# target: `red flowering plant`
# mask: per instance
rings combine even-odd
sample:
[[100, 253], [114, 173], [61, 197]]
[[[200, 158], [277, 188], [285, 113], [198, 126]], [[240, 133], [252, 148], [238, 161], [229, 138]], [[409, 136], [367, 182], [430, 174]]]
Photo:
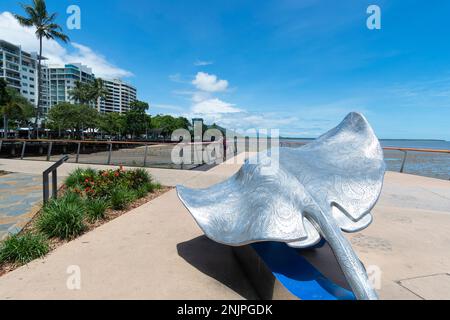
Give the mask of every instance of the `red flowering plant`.
[[129, 171], [125, 170], [122, 166], [118, 169], [111, 169], [98, 171], [90, 169], [78, 169], [72, 173], [66, 181], [66, 191], [75, 193], [84, 198], [109, 198], [114, 189], [120, 188], [130, 190], [130, 192], [141, 191], [141, 195], [146, 193], [141, 190], [153, 191], [155, 187], [150, 176], [146, 170], [142, 169], [137, 169]]

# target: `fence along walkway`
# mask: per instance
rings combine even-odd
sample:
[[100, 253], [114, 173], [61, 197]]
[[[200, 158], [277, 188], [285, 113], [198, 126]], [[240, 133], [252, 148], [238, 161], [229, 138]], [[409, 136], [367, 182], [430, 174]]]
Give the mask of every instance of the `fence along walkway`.
[[[172, 150], [177, 143], [168, 143], [116, 141], [66, 140], [49, 140], [41, 139], [37, 140], [19, 139], [0, 139], [0, 157], [3, 156], [30, 160], [55, 161], [59, 160], [60, 156], [66, 154], [70, 156], [69, 162], [76, 163], [117, 165], [170, 168], [175, 169], [192, 169], [199, 166], [194, 164], [175, 165], [171, 159]], [[444, 150], [409, 148], [385, 147], [386, 159], [390, 171], [404, 172], [446, 179], [450, 179], [450, 171], [448, 165], [450, 150]], [[306, 144], [302, 142], [282, 142], [280, 146], [300, 146]], [[251, 148], [247, 139], [244, 144], [245, 152]], [[201, 144], [202, 148], [212, 142], [192, 144], [188, 143], [185, 145], [196, 145]], [[233, 147], [233, 142], [229, 143], [230, 149], [236, 148], [236, 140]], [[396, 154], [398, 152], [403, 155]]]
[[[178, 143], [131, 142], [125, 141], [110, 141], [50, 140], [4, 139], [0, 141], [0, 155], [9, 158], [17, 158], [24, 160], [57, 161], [61, 155], [70, 155], [69, 162], [92, 164], [121, 165], [132, 166], [173, 168], [176, 169], [191, 169], [199, 165], [198, 164], [174, 165], [171, 158], [172, 150]], [[201, 145], [203, 151], [205, 146], [211, 144], [211, 143], [205, 143], [185, 144], [195, 146]]]

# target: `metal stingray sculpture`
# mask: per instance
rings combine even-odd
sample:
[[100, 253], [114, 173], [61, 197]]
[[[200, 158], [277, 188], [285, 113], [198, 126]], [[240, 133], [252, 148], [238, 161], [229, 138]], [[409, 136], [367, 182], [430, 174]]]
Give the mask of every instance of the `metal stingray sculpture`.
[[284, 242], [295, 248], [307, 248], [316, 245], [323, 238], [329, 243], [344, 274], [357, 299], [378, 299], [377, 294], [370, 284], [365, 269], [342, 231], [349, 232], [357, 232], [369, 226], [373, 220], [371, 212], [379, 198], [382, 188], [385, 171], [385, 165], [382, 148], [370, 125], [360, 113], [350, 113], [341, 124], [311, 143], [301, 148], [280, 148], [277, 166], [267, 168], [267, 156], [260, 154], [260, 160], [255, 164], [247, 160], [238, 173], [226, 181], [206, 189], [195, 190], [177, 186], [178, 195], [207, 237], [217, 242], [232, 246], [240, 246], [258, 242], [269, 241]]

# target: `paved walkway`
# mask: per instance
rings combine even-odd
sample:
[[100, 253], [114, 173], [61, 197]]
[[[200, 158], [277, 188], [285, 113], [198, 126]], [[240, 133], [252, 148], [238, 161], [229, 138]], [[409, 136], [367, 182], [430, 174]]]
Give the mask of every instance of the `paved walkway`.
[[0, 176], [0, 240], [4, 239], [9, 233], [14, 234], [18, 232], [26, 225], [39, 209], [42, 198], [42, 180], [40, 176], [36, 175], [21, 173], [11, 173]]
[[[178, 198], [173, 190], [101, 227], [59, 248], [45, 258], [34, 262], [0, 278], [0, 299], [232, 299], [254, 298], [256, 294], [229, 248], [215, 243], [206, 239]], [[450, 182], [388, 172], [380, 202], [374, 211], [374, 224], [364, 231], [349, 236], [357, 253], [366, 266], [378, 266], [382, 272], [380, 294], [382, 299], [450, 299], [450, 255], [448, 250], [450, 243]], [[205, 187], [222, 180], [238, 170], [238, 165], [221, 165], [208, 172], [188, 172], [169, 170], [149, 170], [156, 178], [168, 185], [182, 183], [192, 187]], [[81, 290], [69, 290], [66, 282], [71, 279], [67, 271], [70, 266], [78, 266], [81, 273]], [[333, 256], [325, 252], [323, 256], [313, 255], [309, 258], [325, 266], [332, 265]], [[37, 163], [24, 162], [19, 165], [29, 172]], [[0, 160], [0, 171], [16, 165]], [[67, 164], [62, 171], [74, 168]]]

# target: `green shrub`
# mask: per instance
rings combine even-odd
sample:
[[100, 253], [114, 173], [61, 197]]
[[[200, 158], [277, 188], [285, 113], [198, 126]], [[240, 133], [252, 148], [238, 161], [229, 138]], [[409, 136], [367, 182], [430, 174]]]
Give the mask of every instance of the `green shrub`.
[[129, 185], [131, 189], [137, 190], [143, 186], [147, 185], [152, 183], [152, 179], [149, 173], [144, 169], [134, 169], [136, 170], [129, 171], [129, 178], [130, 182]]
[[104, 198], [100, 198], [96, 199], [89, 198], [85, 200], [86, 215], [90, 222], [94, 222], [105, 218], [105, 213], [109, 206], [109, 202], [108, 200]]
[[82, 234], [86, 227], [84, 223], [85, 213], [85, 207], [81, 198], [76, 195], [70, 193], [59, 199], [50, 201], [43, 209], [42, 215], [38, 219], [36, 224], [39, 231], [51, 238], [56, 237], [64, 240], [67, 239], [72, 239]]
[[77, 168], [75, 171], [71, 172], [69, 176], [67, 177], [65, 181], [65, 185], [69, 188], [74, 188], [75, 186], [80, 184], [82, 180], [83, 171], [81, 168]]
[[162, 189], [162, 185], [159, 183], [155, 183], [153, 184], [155, 189], [153, 190], [161, 190]]
[[141, 186], [140, 188], [135, 191], [136, 198], [139, 199], [146, 197], [151, 191], [149, 190], [148, 186]]
[[73, 188], [83, 186], [86, 180], [86, 179], [91, 180], [95, 180], [95, 179], [98, 175], [97, 171], [93, 169], [90, 168], [86, 169], [77, 168], [76, 170], [71, 173], [67, 179], [66, 178], [65, 185], [69, 188]]
[[114, 188], [113, 188], [110, 195], [110, 201], [111, 205], [114, 210], [122, 210], [128, 207], [129, 204], [136, 199], [136, 193], [131, 190], [130, 190], [123, 186], [118, 186]]
[[14, 235], [7, 238], [4, 242], [0, 244], [0, 263], [12, 263], [20, 265], [26, 264], [38, 258], [45, 256], [49, 251], [49, 246], [46, 239], [42, 235], [38, 235], [30, 233], [26, 233], [22, 235]]
[[67, 190], [66, 194], [71, 194], [76, 195], [79, 197], [83, 197], [85, 194], [85, 189], [86, 187], [80, 184], [76, 184], [71, 187], [68, 187]]

